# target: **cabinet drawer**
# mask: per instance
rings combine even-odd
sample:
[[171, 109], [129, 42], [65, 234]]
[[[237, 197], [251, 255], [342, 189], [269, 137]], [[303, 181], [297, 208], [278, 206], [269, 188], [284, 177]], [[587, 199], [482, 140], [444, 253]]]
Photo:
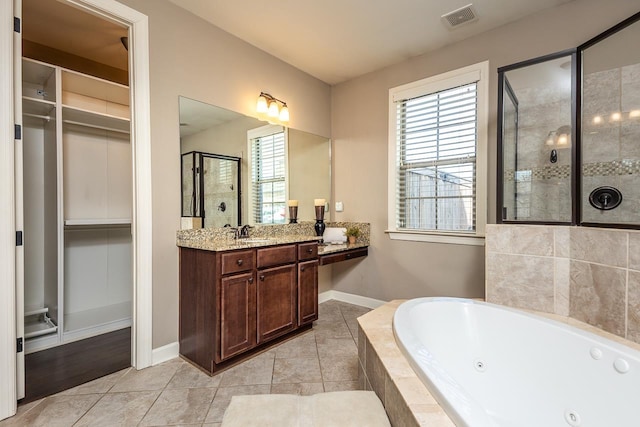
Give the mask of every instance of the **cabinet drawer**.
[[292, 263], [296, 263], [296, 244], [283, 246], [270, 247], [257, 250], [257, 268], [264, 268], [279, 265]]
[[298, 260], [301, 261], [317, 258], [318, 254], [318, 242], [312, 242], [310, 243], [302, 243], [298, 245]]
[[221, 254], [221, 269], [222, 275], [253, 270], [255, 262], [254, 254], [254, 250], [245, 250], [241, 251], [235, 251]]

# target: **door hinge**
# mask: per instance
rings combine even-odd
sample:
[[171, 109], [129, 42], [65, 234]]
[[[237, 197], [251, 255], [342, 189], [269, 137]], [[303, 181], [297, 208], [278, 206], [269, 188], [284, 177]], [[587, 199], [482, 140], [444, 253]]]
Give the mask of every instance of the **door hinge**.
[[22, 246], [23, 244], [23, 232], [21, 231], [16, 231], [16, 246]]
[[17, 353], [19, 353], [23, 352], [23, 338], [21, 337], [19, 338], [17, 338]]
[[21, 125], [17, 124], [15, 124], [14, 127], [14, 139], [17, 140], [21, 140]]
[[14, 17], [14, 32], [20, 33], [21, 31], [21, 22], [20, 18], [16, 17]]

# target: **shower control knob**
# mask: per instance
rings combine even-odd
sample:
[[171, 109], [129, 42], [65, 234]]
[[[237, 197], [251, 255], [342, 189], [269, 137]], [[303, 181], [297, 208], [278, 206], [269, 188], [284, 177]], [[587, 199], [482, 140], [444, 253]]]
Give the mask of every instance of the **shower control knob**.
[[621, 192], [617, 189], [613, 187], [606, 186], [602, 186], [595, 189], [590, 193], [589, 197], [589, 201], [592, 206], [597, 209], [602, 210], [610, 210], [615, 208], [621, 204], [622, 200], [622, 196]]

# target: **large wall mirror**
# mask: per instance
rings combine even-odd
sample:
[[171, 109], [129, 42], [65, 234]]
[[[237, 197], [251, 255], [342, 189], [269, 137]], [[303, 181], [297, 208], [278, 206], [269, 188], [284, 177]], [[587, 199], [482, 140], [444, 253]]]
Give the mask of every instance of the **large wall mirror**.
[[[203, 218], [202, 222], [205, 227], [217, 227], [225, 225], [287, 223], [287, 200], [298, 200], [298, 221], [311, 221], [315, 219], [314, 199], [330, 199], [331, 189], [331, 144], [328, 138], [290, 128], [274, 125], [241, 114], [185, 97], [180, 97], [180, 137], [182, 173], [182, 215]], [[233, 168], [236, 160], [240, 167]], [[204, 159], [205, 163], [193, 159]]]

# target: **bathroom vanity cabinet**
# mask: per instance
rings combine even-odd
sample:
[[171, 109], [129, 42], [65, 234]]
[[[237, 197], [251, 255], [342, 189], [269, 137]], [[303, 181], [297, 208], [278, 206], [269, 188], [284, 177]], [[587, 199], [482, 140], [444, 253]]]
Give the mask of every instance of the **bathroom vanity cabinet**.
[[210, 374], [214, 373], [243, 359], [242, 355], [248, 355], [258, 351], [280, 338], [308, 328], [318, 317], [318, 242], [303, 242], [255, 248], [214, 251], [180, 247], [180, 354]]

